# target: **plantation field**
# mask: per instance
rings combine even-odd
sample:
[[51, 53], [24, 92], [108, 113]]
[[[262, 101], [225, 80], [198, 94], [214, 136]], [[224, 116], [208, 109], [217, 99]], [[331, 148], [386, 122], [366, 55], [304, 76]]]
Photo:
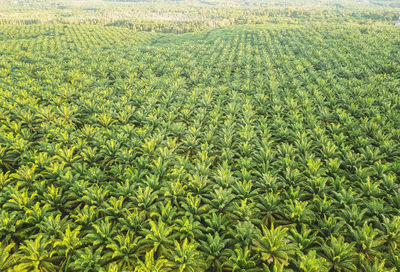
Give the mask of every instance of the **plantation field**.
[[104, 26], [46, 24], [23, 26], [0, 25], [0, 271], [396, 271], [400, 270], [400, 29], [393, 26], [338, 25], [333, 23], [289, 25], [270, 24], [231, 26], [184, 34], [136, 32], [128, 28]]

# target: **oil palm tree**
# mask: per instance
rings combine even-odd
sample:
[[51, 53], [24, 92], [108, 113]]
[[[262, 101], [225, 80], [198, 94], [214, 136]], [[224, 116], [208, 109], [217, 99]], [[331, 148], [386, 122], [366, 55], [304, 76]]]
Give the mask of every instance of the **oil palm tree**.
[[144, 235], [144, 239], [139, 242], [141, 252], [142, 251], [146, 251], [153, 250], [157, 257], [159, 257], [165, 253], [173, 248], [173, 244], [174, 238], [179, 234], [173, 232], [175, 226], [170, 226], [165, 223], [159, 219], [157, 222], [150, 220], [149, 222], [150, 226], [150, 230], [148, 229], [143, 229], [142, 234]]
[[299, 271], [308, 272], [328, 272], [329, 270], [326, 262], [323, 258], [319, 257], [315, 250], [311, 250], [306, 254], [300, 253], [298, 257], [298, 261], [296, 261], [296, 265], [299, 270]]
[[19, 256], [12, 252], [15, 245], [14, 243], [8, 243], [7, 245], [3, 245], [1, 241], [0, 243], [0, 271], [8, 271], [17, 264], [17, 262], [19, 258]]
[[134, 234], [134, 232], [129, 231], [125, 234], [119, 234], [113, 238], [112, 242], [105, 247], [112, 250], [111, 252], [104, 254], [104, 258], [109, 261], [113, 260], [119, 262], [117, 263], [125, 268], [123, 269], [128, 269], [133, 270], [136, 263], [136, 259], [138, 255], [139, 246], [138, 242], [141, 237]]
[[134, 272], [161, 272], [170, 270], [170, 266], [168, 261], [165, 257], [161, 256], [161, 257], [155, 259], [154, 256], [154, 252], [155, 251], [151, 250], [147, 252], [146, 251], [145, 259], [144, 261], [138, 260], [134, 270]]
[[169, 261], [168, 266], [171, 267], [171, 271], [184, 272], [189, 272], [204, 271], [206, 267], [206, 260], [198, 250], [197, 252], [197, 245], [189, 242], [186, 237], [181, 244], [175, 240], [174, 243], [175, 247], [174, 250], [167, 254]]
[[84, 247], [83, 249], [79, 249], [76, 253], [74, 259], [67, 268], [68, 269], [80, 270], [85, 272], [98, 271], [102, 271], [103, 258], [102, 249], [101, 247], [95, 250], [93, 248], [89, 247]]
[[206, 238], [204, 241], [200, 241], [201, 245], [200, 250], [204, 252], [206, 257], [204, 262], [208, 264], [208, 267], [214, 271], [222, 271], [223, 265], [229, 258], [231, 251], [228, 245], [231, 241], [231, 240], [227, 238], [221, 237], [219, 233], [215, 231], [214, 235], [210, 234], [206, 234]]
[[345, 242], [344, 237], [339, 235], [339, 239], [331, 235], [330, 241], [322, 243], [321, 248], [321, 255], [325, 258], [328, 263], [329, 269], [333, 269], [335, 271], [357, 271], [357, 268], [355, 264], [357, 254], [354, 250], [354, 243], [349, 243]]
[[271, 228], [267, 228], [266, 226], [262, 225], [262, 232], [253, 241], [253, 248], [257, 253], [260, 259], [265, 263], [272, 264], [276, 264], [289, 265], [290, 260], [293, 256], [295, 252], [295, 244], [291, 243], [288, 239], [287, 230], [289, 229], [282, 226], [274, 227], [274, 224], [271, 224]]
[[258, 272], [263, 270], [261, 268], [257, 266], [257, 261], [256, 257], [249, 248], [247, 246], [243, 248], [235, 248], [230, 258], [223, 265], [224, 268], [230, 270], [230, 271], [243, 272]]
[[35, 240], [28, 240], [20, 247], [18, 256], [19, 260], [19, 263], [17, 267], [18, 271], [31, 271], [38, 272], [43, 271], [47, 272], [56, 271], [56, 266], [53, 264], [52, 259], [56, 251], [53, 250], [51, 246], [52, 242], [45, 239], [42, 235], [38, 235]]

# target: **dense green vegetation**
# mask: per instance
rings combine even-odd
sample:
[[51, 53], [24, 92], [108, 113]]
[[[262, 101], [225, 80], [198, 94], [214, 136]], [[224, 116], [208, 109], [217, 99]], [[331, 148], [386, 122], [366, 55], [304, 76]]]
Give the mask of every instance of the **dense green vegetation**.
[[325, 1], [315, 0], [239, 1], [214, 0], [202, 1], [191, 0], [179, 1], [156, 0], [142, 1], [110, 1], [88, 0], [84, 1], [74, 0], [63, 1], [59, 0], [40, 1], [28, 0], [24, 1], [0, 0], [0, 24], [11, 25], [52, 24], [71, 24], [124, 27], [137, 31], [149, 31], [167, 33], [180, 33], [200, 31], [217, 27], [246, 24], [263, 24], [268, 23], [291, 24], [327, 23], [344, 24], [384, 25], [393, 25], [399, 16], [400, 4], [392, 5], [390, 1], [383, 0], [358, 2], [347, 0], [329, 0]]
[[[363, 19], [349, 16], [338, 22], [289, 21], [278, 16], [285, 24], [276, 22], [229, 26], [183, 34], [138, 32], [127, 27], [81, 24], [36, 24], [24, 26], [0, 25], [0, 271], [323, 271], [399, 271], [400, 265], [400, 29], [377, 20], [374, 24], [363, 25]], [[183, 25], [175, 23], [175, 30]]]

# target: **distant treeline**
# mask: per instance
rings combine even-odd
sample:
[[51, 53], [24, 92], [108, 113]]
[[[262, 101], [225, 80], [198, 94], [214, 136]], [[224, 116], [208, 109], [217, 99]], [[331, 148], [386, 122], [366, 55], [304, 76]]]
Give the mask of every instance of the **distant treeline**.
[[[357, 11], [352, 11], [342, 8], [329, 9], [299, 8], [277, 8], [273, 9], [265, 8], [260, 9], [250, 8], [225, 8], [217, 7], [211, 8], [203, 7], [199, 8], [181, 7], [171, 7], [163, 10], [155, 8], [142, 7], [133, 9], [127, 9], [122, 17], [120, 14], [121, 10], [117, 9], [113, 10], [101, 8], [91, 9], [84, 9], [84, 14], [60, 11], [61, 16], [55, 16], [41, 17], [39, 13], [37, 16], [30, 14], [25, 19], [23, 15], [16, 17], [6, 17], [0, 18], [0, 24], [7, 25], [25, 25], [49, 23], [52, 24], [81, 24], [125, 27], [137, 31], [143, 31], [167, 33], [180, 33], [191, 32], [223, 26], [249, 24], [260, 24], [269, 23], [284, 24], [319, 23], [345, 23], [368, 24], [391, 24], [398, 19], [398, 15], [395, 10]], [[133, 0], [121, 0], [127, 2]]]

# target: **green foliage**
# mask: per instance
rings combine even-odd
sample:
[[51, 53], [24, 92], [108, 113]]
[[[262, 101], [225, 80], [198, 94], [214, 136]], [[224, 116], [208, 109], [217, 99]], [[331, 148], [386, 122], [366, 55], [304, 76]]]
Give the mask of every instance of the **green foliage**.
[[263, 231], [261, 236], [257, 238], [253, 241], [255, 251], [260, 255], [261, 260], [269, 264], [282, 264], [286, 266], [289, 265], [289, 258], [294, 252], [295, 247], [290, 242], [287, 238], [286, 231], [287, 233], [288, 229], [281, 226], [276, 227], [276, 229], [272, 223], [270, 230], [264, 226], [262, 226]]
[[[127, 28], [81, 24], [49, 24], [22, 26], [0, 25], [0, 271], [6, 271], [261, 271], [396, 271], [400, 269], [400, 210], [399, 184], [400, 169], [399, 76], [399, 28], [379, 25], [358, 25], [363, 19], [327, 11], [300, 15], [296, 9], [271, 11], [270, 21], [285, 17], [294, 24], [251, 24], [183, 34], [161, 34], [137, 32]], [[191, 22], [191, 27], [174, 31], [185, 32], [205, 27]], [[341, 16], [350, 24], [329, 23]], [[255, 8], [245, 19], [254, 20]]]

